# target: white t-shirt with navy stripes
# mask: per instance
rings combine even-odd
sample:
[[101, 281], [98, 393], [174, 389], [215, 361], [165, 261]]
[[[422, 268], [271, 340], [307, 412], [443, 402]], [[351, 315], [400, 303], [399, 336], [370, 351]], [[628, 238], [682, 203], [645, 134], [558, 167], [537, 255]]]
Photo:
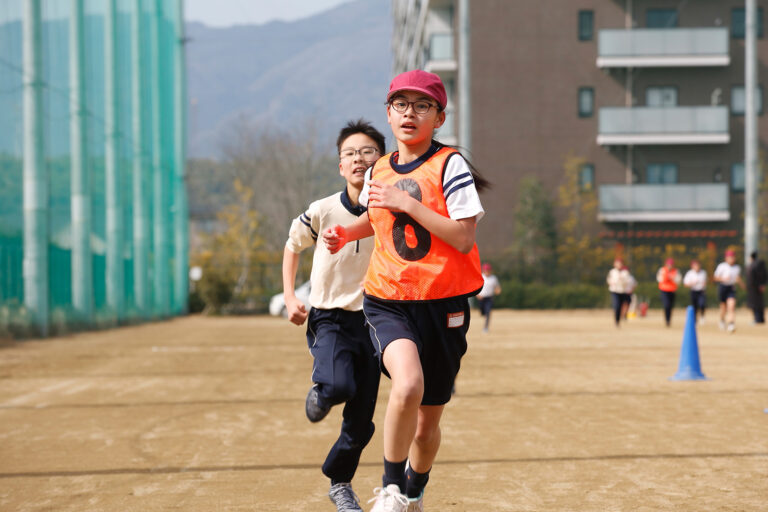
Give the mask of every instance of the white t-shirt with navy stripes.
[[[485, 214], [469, 166], [461, 154], [455, 153], [449, 157], [443, 177], [443, 192], [446, 199], [447, 210], [451, 219], [456, 220], [474, 217], [476, 222]], [[359, 197], [360, 204], [367, 205], [369, 188], [368, 183], [371, 177], [372, 167], [366, 171], [365, 178], [366, 182]]]

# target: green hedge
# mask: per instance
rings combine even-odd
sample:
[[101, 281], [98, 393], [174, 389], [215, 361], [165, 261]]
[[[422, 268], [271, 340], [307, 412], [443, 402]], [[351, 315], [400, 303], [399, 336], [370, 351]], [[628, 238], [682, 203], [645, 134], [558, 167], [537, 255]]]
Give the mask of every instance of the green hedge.
[[[516, 281], [501, 281], [502, 292], [494, 301], [494, 307], [520, 309], [567, 309], [606, 308], [611, 306], [610, 294], [606, 285], [602, 285], [579, 283], [569, 283], [554, 285], [549, 285], [541, 283], [523, 283]], [[661, 308], [660, 294], [657, 283], [640, 283], [635, 292], [639, 301], [648, 301], [651, 308]], [[707, 308], [718, 308], [717, 290], [715, 285], [710, 284], [707, 289]], [[676, 302], [676, 307], [686, 307], [689, 303], [689, 290], [683, 286], [677, 293]], [[745, 292], [737, 287], [737, 304], [742, 306], [745, 302]]]

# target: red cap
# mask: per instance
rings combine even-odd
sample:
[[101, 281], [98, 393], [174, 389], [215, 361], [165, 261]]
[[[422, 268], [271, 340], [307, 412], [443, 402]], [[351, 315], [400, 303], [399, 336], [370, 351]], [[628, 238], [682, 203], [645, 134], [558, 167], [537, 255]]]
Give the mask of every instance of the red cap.
[[485, 271], [486, 270], [490, 271], [491, 269], [492, 268], [490, 263], [483, 263], [481, 266], [481, 270]]
[[447, 95], [443, 83], [438, 75], [421, 70], [411, 70], [398, 75], [392, 80], [387, 97], [388, 102], [395, 92], [407, 90], [419, 92], [423, 93], [437, 101], [441, 109], [445, 109], [447, 102]]
[[731, 249], [729, 249], [725, 251], [725, 256], [727, 257], [731, 256], [735, 256], [735, 251]]
[[674, 260], [672, 258], [668, 258], [666, 261], [666, 265], [671, 266], [675, 265], [674, 264]]

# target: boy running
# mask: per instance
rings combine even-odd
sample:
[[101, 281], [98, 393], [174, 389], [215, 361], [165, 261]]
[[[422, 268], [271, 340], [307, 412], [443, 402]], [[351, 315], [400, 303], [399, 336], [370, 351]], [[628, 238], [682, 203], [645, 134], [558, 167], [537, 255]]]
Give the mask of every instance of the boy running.
[[[321, 471], [331, 480], [329, 496], [339, 512], [362, 512], [358, 499], [351, 487], [351, 481], [356, 471], [363, 448], [369, 443], [374, 431], [373, 417], [378, 390], [380, 373], [362, 309], [363, 295], [361, 286], [373, 247], [373, 239], [362, 240], [332, 255], [323, 244], [316, 245], [318, 234], [332, 225], [351, 223], [366, 211], [358, 200], [364, 181], [365, 172], [385, 151], [385, 137], [366, 121], [360, 120], [347, 124], [340, 132], [336, 143], [340, 158], [339, 171], [346, 181], [345, 190], [313, 202], [306, 211], [292, 222], [283, 257], [283, 281], [285, 302], [289, 321], [300, 326], [308, 319], [306, 337], [313, 359], [312, 386], [306, 398], [305, 411], [310, 422], [321, 421], [334, 405], [346, 402], [340, 436], [326, 458]], [[311, 275], [310, 312], [306, 311], [304, 304], [296, 297], [294, 285], [301, 251], [315, 246]]]

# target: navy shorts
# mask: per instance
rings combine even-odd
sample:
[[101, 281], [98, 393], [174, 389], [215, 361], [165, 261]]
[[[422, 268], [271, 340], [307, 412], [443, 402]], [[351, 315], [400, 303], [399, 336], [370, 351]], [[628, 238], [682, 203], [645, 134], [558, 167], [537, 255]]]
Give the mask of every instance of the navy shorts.
[[425, 302], [393, 302], [380, 300], [366, 295], [364, 299], [363, 310], [367, 318], [374, 347], [384, 374], [389, 376], [381, 361], [381, 355], [389, 343], [398, 339], [409, 339], [415, 343], [419, 354], [424, 380], [424, 393], [421, 405], [443, 405], [449, 401], [462, 356], [466, 353], [467, 347], [466, 334], [469, 328], [470, 312], [467, 297]]
[[723, 303], [727, 301], [727, 299], [731, 298], [735, 298], [735, 289], [733, 285], [718, 284], [718, 296], [719, 302]]

